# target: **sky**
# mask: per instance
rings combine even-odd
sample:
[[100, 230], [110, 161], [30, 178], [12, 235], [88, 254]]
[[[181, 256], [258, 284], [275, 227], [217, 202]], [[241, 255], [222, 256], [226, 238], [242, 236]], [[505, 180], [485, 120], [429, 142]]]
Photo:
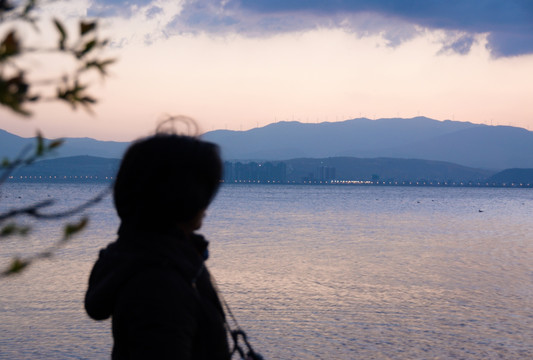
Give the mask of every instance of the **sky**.
[[[110, 69], [110, 76], [104, 80], [97, 76], [90, 78], [91, 92], [99, 100], [92, 115], [82, 110], [73, 111], [63, 104], [44, 104], [31, 107], [34, 114], [29, 120], [0, 109], [1, 128], [22, 136], [33, 136], [37, 127], [48, 137], [90, 137], [102, 140], [128, 141], [151, 133], [159, 121], [169, 115], [184, 115], [195, 118], [203, 132], [218, 129], [246, 130], [278, 121], [296, 121], [312, 123], [366, 117], [371, 119], [424, 116], [439, 120], [453, 120], [496, 125], [511, 125], [533, 130], [533, 0], [328, 0], [128, 0], [72, 0], [53, 2], [38, 9], [41, 20], [56, 17], [72, 28], [79, 19], [99, 19], [100, 35], [110, 40], [110, 46], [101, 56], [118, 60]], [[43, 57], [31, 60], [33, 74], [57, 71], [69, 65]], [[57, 42], [57, 34], [43, 20], [39, 35], [25, 29], [27, 41]]]

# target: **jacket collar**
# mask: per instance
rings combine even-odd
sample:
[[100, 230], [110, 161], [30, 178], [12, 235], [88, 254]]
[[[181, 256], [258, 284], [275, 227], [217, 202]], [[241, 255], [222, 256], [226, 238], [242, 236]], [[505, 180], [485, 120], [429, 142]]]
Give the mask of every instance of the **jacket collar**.
[[136, 253], [149, 262], [163, 262], [175, 267], [190, 281], [194, 280], [203, 267], [208, 255], [208, 242], [202, 235], [196, 234], [186, 234], [177, 227], [171, 228], [141, 228], [127, 224], [121, 224], [118, 233], [119, 237], [117, 241], [117, 245], [126, 251]]

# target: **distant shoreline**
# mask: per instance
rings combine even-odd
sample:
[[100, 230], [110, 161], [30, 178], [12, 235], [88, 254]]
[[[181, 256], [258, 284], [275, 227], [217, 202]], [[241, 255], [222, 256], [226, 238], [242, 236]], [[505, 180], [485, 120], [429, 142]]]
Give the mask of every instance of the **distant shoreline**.
[[533, 184], [515, 183], [498, 183], [476, 182], [434, 182], [412, 181], [380, 181], [374, 182], [370, 181], [348, 180], [337, 180], [339, 181], [325, 182], [316, 181], [300, 182], [266, 182], [248, 181], [224, 182], [224, 184], [231, 185], [295, 185], [318, 186], [364, 186], [387, 187], [469, 187], [473, 187], [486, 188], [490, 187], [499, 188], [533, 188]]
[[[294, 185], [315, 186], [365, 186], [388, 187], [445, 187], [449, 188], [453, 187], [488, 188], [533, 188], [533, 183], [500, 183], [478, 182], [452, 182], [430, 181], [379, 181], [357, 180], [308, 181], [303, 181], [299, 182], [293, 181], [282, 182], [272, 181], [264, 181], [245, 180], [241, 181], [221, 181], [226, 185], [259, 185], [257, 186], [280, 185], [290, 186]], [[11, 177], [6, 180], [6, 183], [30, 183], [63, 184], [67, 183], [74, 184], [113, 183], [114, 177], [102, 177], [80, 176], [78, 177], [27, 177], [21, 178], [15, 177]]]

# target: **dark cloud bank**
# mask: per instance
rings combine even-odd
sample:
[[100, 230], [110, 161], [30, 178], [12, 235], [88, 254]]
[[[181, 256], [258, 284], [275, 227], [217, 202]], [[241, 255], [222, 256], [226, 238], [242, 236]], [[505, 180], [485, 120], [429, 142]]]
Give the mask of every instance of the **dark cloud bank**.
[[[353, 32], [359, 36], [382, 34], [391, 46], [395, 46], [406, 40], [411, 39], [425, 29], [438, 29], [447, 31], [449, 36], [444, 41], [442, 52], [451, 51], [466, 55], [474, 43], [476, 34], [487, 34], [488, 48], [494, 57], [516, 56], [533, 53], [533, 0], [225, 0], [186, 0], [182, 11], [169, 26], [169, 30], [180, 32], [202, 32], [221, 33], [236, 32], [250, 36], [262, 36], [285, 32], [324, 28], [340, 27]], [[150, 2], [146, 0], [116, 1], [106, 1], [100, 0], [93, 3], [93, 12], [100, 16], [107, 15], [128, 14], [127, 8], [135, 4], [146, 7]]]

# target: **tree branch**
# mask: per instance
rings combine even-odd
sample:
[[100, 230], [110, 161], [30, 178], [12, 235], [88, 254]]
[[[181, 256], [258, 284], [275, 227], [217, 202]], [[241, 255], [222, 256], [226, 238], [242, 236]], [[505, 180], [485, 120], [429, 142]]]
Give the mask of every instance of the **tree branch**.
[[18, 216], [24, 215], [39, 219], [48, 220], [66, 218], [77, 214], [98, 203], [99, 202], [112, 191], [112, 186], [106, 186], [106, 188], [94, 197], [79, 205], [70, 209], [60, 212], [44, 213], [39, 210], [52, 206], [56, 202], [53, 200], [45, 200], [26, 207], [19, 208], [11, 210], [0, 215], [0, 223]]

